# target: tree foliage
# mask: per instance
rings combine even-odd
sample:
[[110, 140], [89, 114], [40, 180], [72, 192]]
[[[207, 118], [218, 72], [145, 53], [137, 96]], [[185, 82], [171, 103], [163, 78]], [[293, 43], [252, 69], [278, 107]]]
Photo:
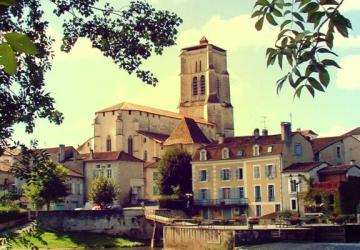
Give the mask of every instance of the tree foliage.
[[46, 204], [48, 210], [51, 202], [56, 202], [68, 195], [68, 190], [65, 183], [68, 170], [60, 164], [58, 166], [52, 162], [48, 161], [42, 164], [41, 169], [37, 174], [31, 174], [31, 178], [27, 179], [26, 183], [23, 184], [24, 195], [29, 199], [31, 204], [35, 207], [38, 208]]
[[161, 195], [183, 194], [190, 193], [192, 192], [192, 184], [191, 159], [191, 155], [185, 150], [177, 148], [172, 148], [167, 150], [164, 154], [161, 159], [158, 167], [159, 175], [158, 183]]
[[116, 186], [112, 180], [103, 176], [98, 176], [91, 184], [90, 188], [89, 189], [89, 197], [92, 202], [101, 206], [102, 208], [113, 203], [113, 202], [116, 198], [118, 194], [118, 190]]
[[337, 55], [333, 50], [334, 38], [335, 31], [344, 37], [348, 37], [348, 30], [352, 28], [351, 22], [339, 12], [344, 0], [257, 0], [254, 7], [254, 11], [251, 17], [258, 19], [255, 25], [256, 30], [261, 30], [265, 21], [274, 26], [280, 26], [278, 35], [273, 48], [268, 48], [266, 52], [267, 60], [267, 66], [277, 63], [282, 70], [284, 62], [291, 67], [289, 72], [277, 81], [277, 91], [279, 92], [286, 81], [294, 90], [294, 97], [299, 97], [305, 87], [313, 97], [316, 91], [324, 92], [330, 82], [329, 67], [341, 68], [334, 59]]
[[161, 54], [166, 47], [174, 45], [178, 27], [182, 20], [175, 14], [168, 11], [156, 10], [144, 0], [132, 0], [123, 10], [117, 10], [109, 4], [101, 5], [100, 0], [46, 0], [53, 9], [43, 7], [44, 1], [36, 0], [1, 0], [0, 5], [0, 155], [11, 142], [12, 128], [16, 123], [22, 123], [26, 125], [26, 133], [32, 133], [34, 126], [35, 118], [46, 118], [51, 122], [59, 124], [63, 121], [63, 115], [54, 108], [54, 99], [45, 90], [44, 74], [52, 68], [51, 60], [54, 56], [52, 45], [54, 40], [47, 33], [48, 23], [44, 16], [45, 12], [52, 12], [57, 16], [63, 27], [62, 51], [69, 52], [79, 38], [86, 38], [90, 40], [93, 48], [99, 49], [104, 56], [111, 58], [113, 62], [130, 74], [135, 73], [140, 79], [149, 84], [155, 85], [158, 80], [151, 72], [141, 69], [141, 64], [153, 54]]

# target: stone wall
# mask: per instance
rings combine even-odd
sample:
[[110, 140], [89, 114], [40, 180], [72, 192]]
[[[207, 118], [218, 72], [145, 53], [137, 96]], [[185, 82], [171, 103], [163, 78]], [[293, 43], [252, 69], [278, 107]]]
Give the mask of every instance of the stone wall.
[[82, 211], [43, 211], [39, 212], [38, 217], [41, 226], [45, 227], [47, 229], [68, 232], [87, 232], [102, 233], [112, 235], [122, 235], [138, 239], [151, 239], [152, 225], [144, 219], [144, 213], [142, 209], [125, 209], [121, 211], [104, 210], [94, 211], [90, 210]]
[[169, 226], [165, 226], [163, 230], [163, 239], [164, 249], [228, 249], [232, 249], [233, 243], [233, 230], [205, 228], [198, 228]]

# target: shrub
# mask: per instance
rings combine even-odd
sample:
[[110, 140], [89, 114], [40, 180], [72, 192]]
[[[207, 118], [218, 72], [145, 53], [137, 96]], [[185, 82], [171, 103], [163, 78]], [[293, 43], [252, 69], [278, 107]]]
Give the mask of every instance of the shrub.
[[0, 223], [3, 223], [15, 220], [22, 219], [26, 218], [27, 214], [27, 211], [18, 207], [14, 206], [0, 206]]

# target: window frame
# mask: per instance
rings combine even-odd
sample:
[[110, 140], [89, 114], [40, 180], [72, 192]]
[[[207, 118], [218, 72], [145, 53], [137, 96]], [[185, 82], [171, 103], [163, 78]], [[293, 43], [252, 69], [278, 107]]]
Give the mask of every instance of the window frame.
[[[262, 202], [261, 186], [262, 185], [255, 185], [254, 188], [254, 201], [257, 202]], [[259, 196], [257, 196], [257, 188], [259, 188]]]
[[[224, 181], [230, 181], [231, 179], [231, 172], [230, 168], [223, 168], [219, 171], [221, 172], [220, 177], [221, 175], [221, 180]], [[229, 173], [228, 174], [227, 177], [228, 175], [228, 179], [225, 179], [225, 172]]]
[[[256, 179], [261, 179], [261, 176], [260, 165], [253, 165], [253, 178]], [[256, 177], [255, 173], [256, 173], [255, 169], [258, 169], [258, 177]]]
[[[200, 169], [199, 172], [199, 181], [202, 182], [207, 182], [209, 178], [208, 177], [208, 170], [206, 169]], [[202, 179], [203, 175], [202, 177], [202, 173], [205, 173], [205, 179]]]
[[[268, 202], [275, 202], [276, 199], [275, 194], [276, 194], [275, 189], [275, 184], [271, 183], [272, 184], [267, 184], [267, 195], [268, 193], [267, 197], [268, 195], [267, 199], [268, 197]], [[272, 197], [270, 197], [270, 189], [271, 185], [273, 188], [272, 193]], [[270, 199], [271, 198], [273, 199]]]
[[253, 145], [253, 156], [260, 156], [260, 146], [258, 144], [254, 144], [256, 145]]

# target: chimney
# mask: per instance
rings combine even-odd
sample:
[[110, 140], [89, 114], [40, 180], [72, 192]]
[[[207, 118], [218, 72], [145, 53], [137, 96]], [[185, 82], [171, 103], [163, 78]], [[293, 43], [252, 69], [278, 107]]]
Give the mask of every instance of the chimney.
[[58, 158], [58, 162], [63, 162], [65, 159], [65, 146], [64, 144], [60, 144], [59, 147]]
[[263, 130], [262, 128], [262, 136], [268, 136], [268, 130], [264, 128]]
[[260, 132], [258, 128], [255, 128], [253, 132], [253, 135], [255, 139], [258, 139], [260, 135]]
[[94, 159], [94, 153], [93, 149], [90, 149], [90, 154], [89, 155], [90, 159]]
[[75, 149], [73, 152], [73, 161], [76, 162], [78, 158], [78, 153]]
[[225, 138], [223, 134], [218, 134], [216, 135], [217, 137], [218, 144], [220, 144], [224, 143], [224, 140]]
[[281, 122], [281, 140], [288, 144], [289, 142], [290, 144], [291, 136], [291, 123], [289, 122]]

